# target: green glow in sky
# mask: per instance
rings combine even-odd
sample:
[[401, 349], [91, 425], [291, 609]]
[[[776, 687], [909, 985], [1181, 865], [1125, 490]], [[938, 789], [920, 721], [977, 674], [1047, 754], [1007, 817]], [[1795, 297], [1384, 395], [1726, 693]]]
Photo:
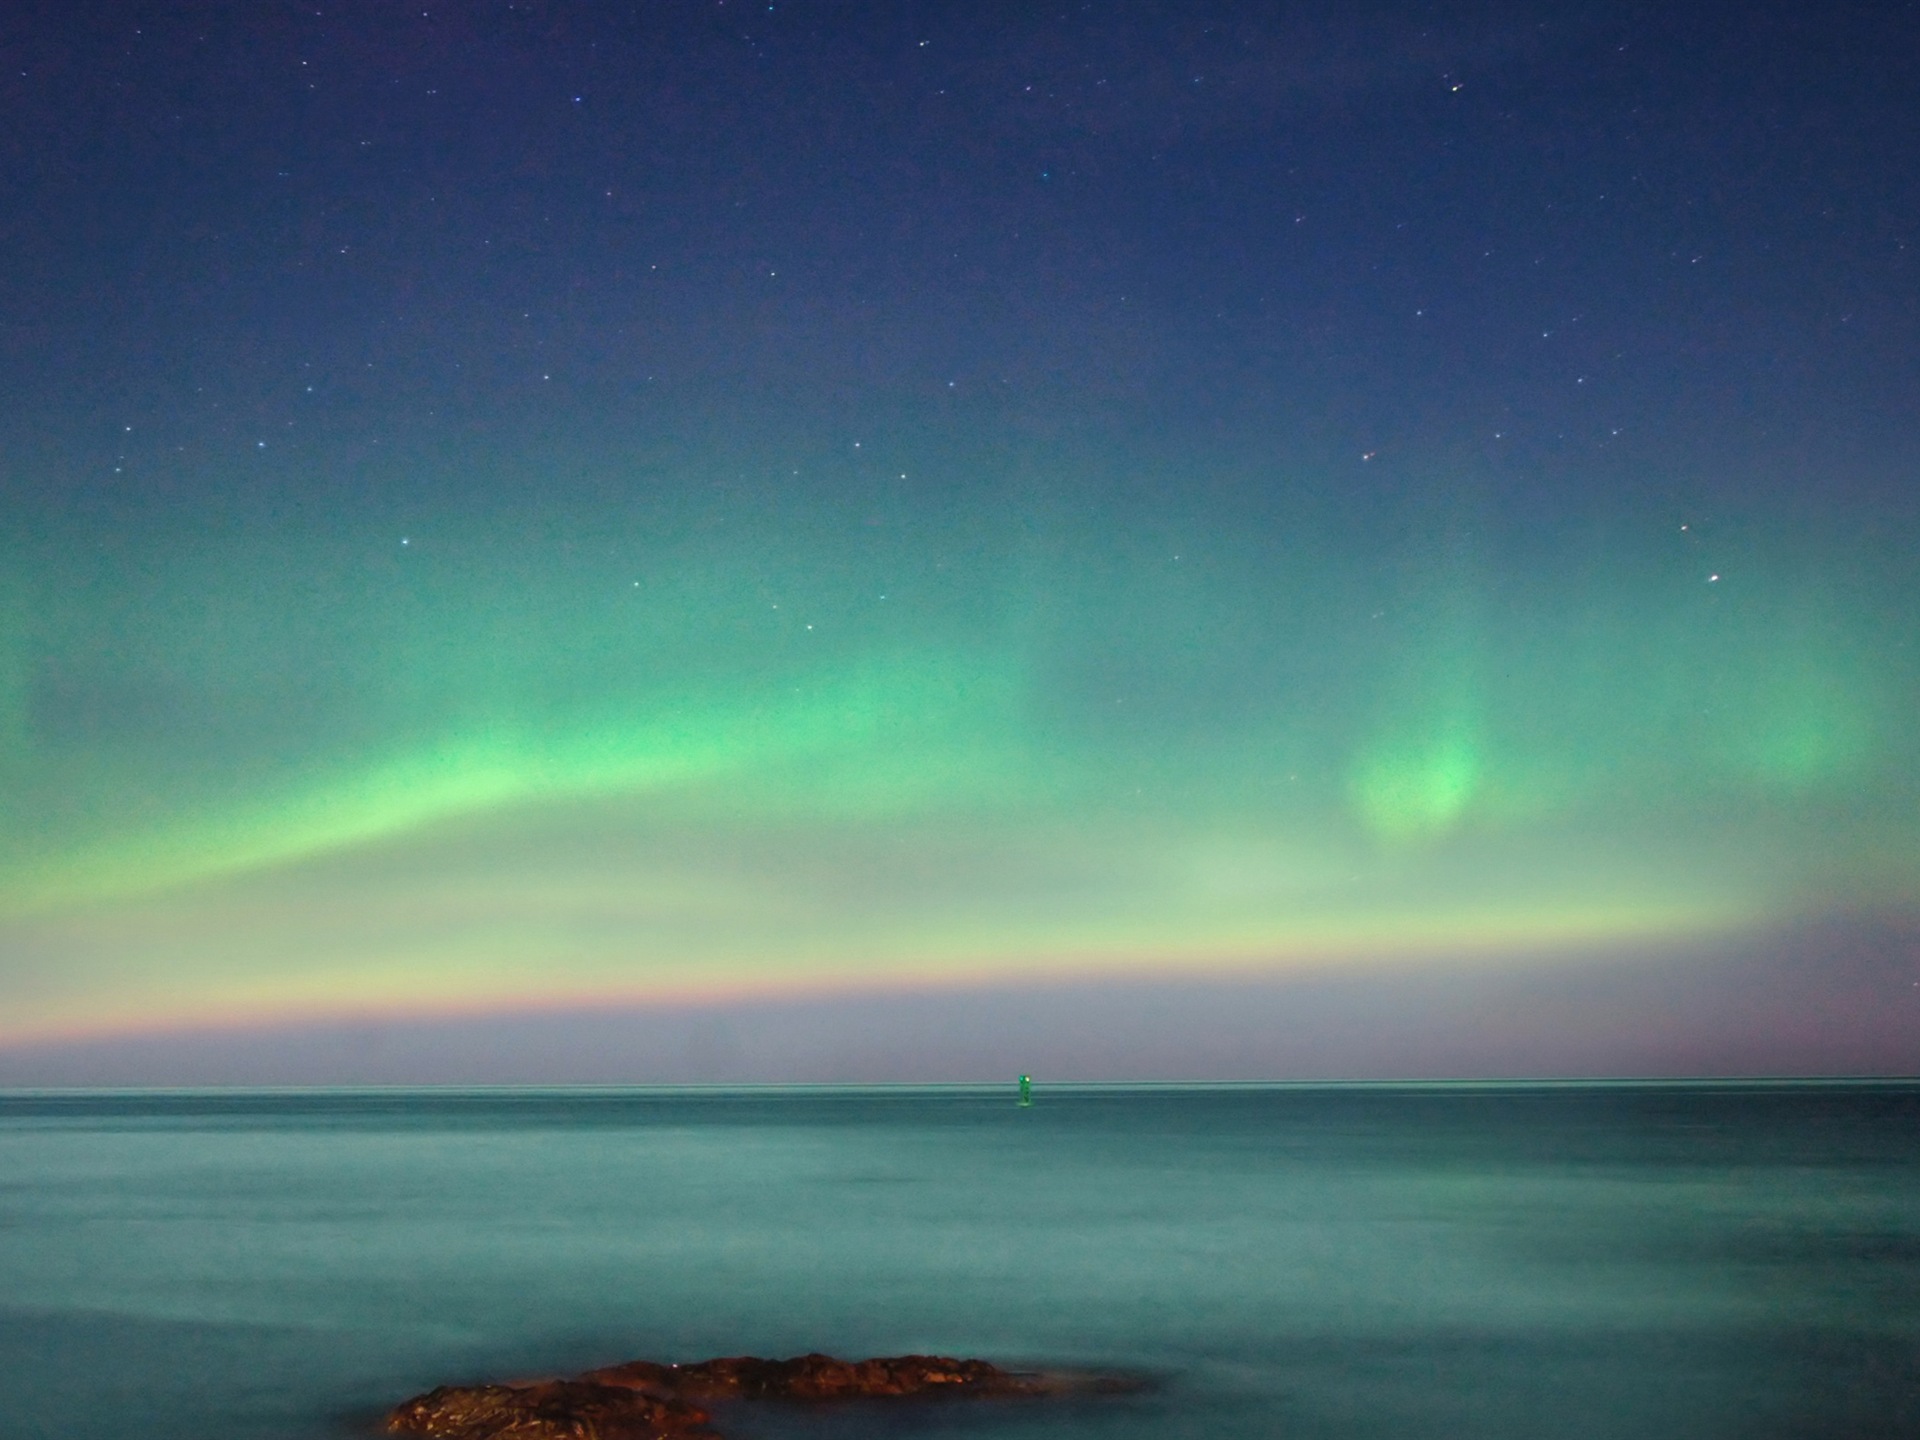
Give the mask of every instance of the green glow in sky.
[[1249, 520], [1244, 498], [1169, 506], [1098, 502], [1096, 454], [1055, 485], [961, 489], [941, 505], [830, 483], [783, 502], [772, 463], [721, 502], [681, 478], [648, 505], [473, 505], [441, 518], [358, 507], [328, 526], [200, 511], [175, 525], [16, 533], [0, 598], [0, 924], [8, 1035], [384, 1009], [418, 1011], [812, 987], [1395, 962], [1552, 946], [1633, 945], [1778, 922], [1835, 905], [1898, 905], [1913, 892], [1920, 834], [1908, 716], [1920, 707], [1893, 562], [1837, 554], [1818, 536], [1762, 525], [1710, 552], [1658, 507], [1603, 539], [1517, 543], [1474, 515], [1396, 527], [1391, 504], [1343, 514], [1311, 480], [1267, 477], [1296, 510]]

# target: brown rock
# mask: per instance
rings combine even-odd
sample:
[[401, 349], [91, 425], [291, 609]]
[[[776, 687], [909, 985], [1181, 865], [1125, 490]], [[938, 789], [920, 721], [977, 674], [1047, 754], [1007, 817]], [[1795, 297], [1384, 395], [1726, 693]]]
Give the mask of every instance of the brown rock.
[[581, 1378], [605, 1386], [623, 1386], [654, 1394], [702, 1399], [766, 1399], [815, 1400], [943, 1395], [1025, 1395], [1046, 1393], [1049, 1388], [1038, 1377], [1006, 1372], [982, 1360], [916, 1355], [848, 1361], [817, 1353], [780, 1361], [748, 1356], [723, 1358], [683, 1365], [663, 1365], [642, 1360], [590, 1372]]
[[627, 1386], [612, 1386], [580, 1381], [551, 1381], [519, 1386], [496, 1385], [441, 1387], [402, 1403], [388, 1415], [386, 1427], [390, 1432], [444, 1437], [448, 1440], [612, 1440], [720, 1440], [706, 1425], [708, 1413], [680, 1399]]
[[589, 1372], [575, 1380], [552, 1380], [521, 1384], [439, 1388], [400, 1404], [387, 1416], [388, 1431], [458, 1440], [721, 1440], [694, 1400], [749, 1400], [828, 1401], [874, 1398], [952, 1396], [1031, 1396], [1116, 1392], [1140, 1388], [1140, 1381], [1124, 1376], [1068, 1373], [1028, 1374], [1004, 1371], [982, 1360], [916, 1355], [847, 1361], [818, 1353], [780, 1361], [741, 1355], [676, 1366], [640, 1360]]

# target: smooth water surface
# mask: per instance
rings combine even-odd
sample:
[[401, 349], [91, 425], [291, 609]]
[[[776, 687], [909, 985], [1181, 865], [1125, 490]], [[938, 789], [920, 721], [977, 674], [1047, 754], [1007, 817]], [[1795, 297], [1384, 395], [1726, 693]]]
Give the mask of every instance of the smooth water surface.
[[1920, 1435], [1920, 1084], [1779, 1086], [1405, 1087], [1048, 1090], [1024, 1110], [1004, 1091], [548, 1091], [0, 1096], [0, 1433], [21, 1440], [316, 1440], [365, 1433], [384, 1406], [439, 1382], [576, 1370], [632, 1357], [936, 1351], [1022, 1364], [1142, 1368], [1160, 1382], [1147, 1394], [1067, 1402], [950, 1404], [893, 1411], [774, 1410], [728, 1420], [729, 1436], [1223, 1437], [1887, 1437]]

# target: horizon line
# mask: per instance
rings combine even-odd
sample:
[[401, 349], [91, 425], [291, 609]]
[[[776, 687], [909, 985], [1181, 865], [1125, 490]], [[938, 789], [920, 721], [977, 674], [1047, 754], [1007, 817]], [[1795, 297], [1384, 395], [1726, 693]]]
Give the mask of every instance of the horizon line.
[[[99, 1086], [77, 1085], [0, 1086], [0, 1101], [45, 1097], [178, 1097], [299, 1096], [630, 1095], [929, 1092], [986, 1095], [1017, 1091], [1019, 1076], [1005, 1080], [861, 1082], [494, 1083], [480, 1084], [429, 1083], [401, 1084], [348, 1082], [317, 1085], [216, 1084], [181, 1086]], [[1679, 1076], [1532, 1076], [1510, 1077], [1217, 1080], [1034, 1080], [1034, 1092], [1337, 1090], [1463, 1090], [1895, 1088], [1920, 1084], [1919, 1074]]]

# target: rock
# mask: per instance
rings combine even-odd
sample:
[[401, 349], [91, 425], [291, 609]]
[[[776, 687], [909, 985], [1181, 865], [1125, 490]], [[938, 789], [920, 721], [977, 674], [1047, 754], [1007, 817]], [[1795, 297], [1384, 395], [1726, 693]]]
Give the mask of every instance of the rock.
[[682, 1400], [626, 1386], [610, 1386], [581, 1381], [548, 1381], [521, 1386], [493, 1385], [438, 1388], [402, 1403], [389, 1414], [386, 1427], [390, 1432], [444, 1437], [448, 1440], [623, 1440], [719, 1440], [717, 1433], [707, 1427], [708, 1413]]
[[692, 1401], [821, 1401], [948, 1396], [1032, 1396], [1118, 1392], [1140, 1388], [1139, 1381], [1124, 1376], [1010, 1373], [981, 1360], [915, 1355], [847, 1361], [819, 1353], [781, 1361], [741, 1355], [676, 1366], [639, 1360], [586, 1373], [579, 1378], [521, 1384], [439, 1388], [402, 1403], [387, 1416], [389, 1432], [443, 1437], [447, 1440], [722, 1440], [709, 1425], [710, 1416]]
[[703, 1399], [760, 1399], [821, 1400], [942, 1395], [1025, 1395], [1046, 1393], [1048, 1388], [1040, 1377], [1006, 1372], [982, 1360], [916, 1355], [848, 1361], [817, 1353], [785, 1360], [729, 1357], [683, 1365], [664, 1365], [640, 1360], [587, 1373], [582, 1379], [609, 1386], [629, 1386], [656, 1394]]

